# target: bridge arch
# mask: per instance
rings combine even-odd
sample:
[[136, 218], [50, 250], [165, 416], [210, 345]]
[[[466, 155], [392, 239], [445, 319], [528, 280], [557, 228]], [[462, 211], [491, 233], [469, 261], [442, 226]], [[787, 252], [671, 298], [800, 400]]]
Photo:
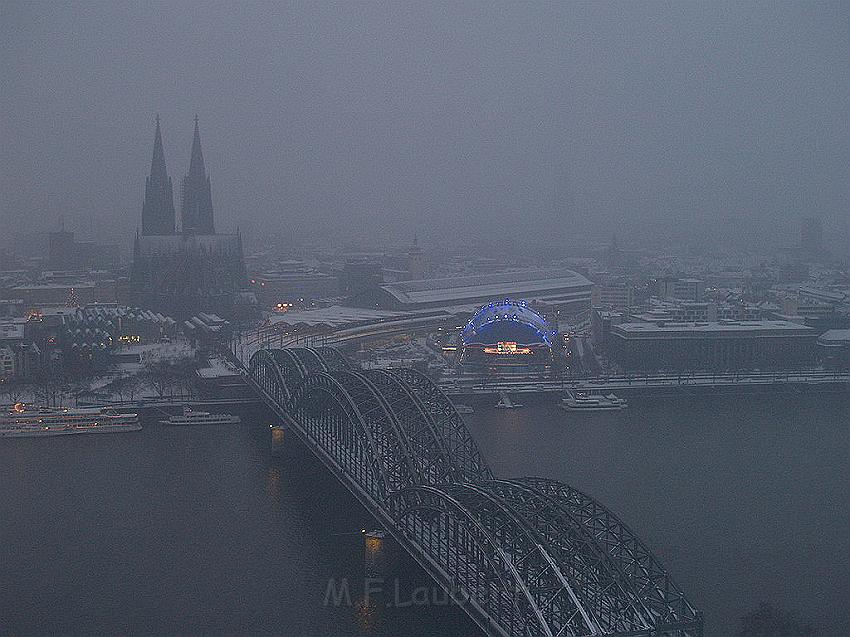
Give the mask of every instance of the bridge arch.
[[251, 358], [249, 365], [249, 372], [256, 382], [285, 409], [289, 408], [295, 391], [311, 374], [338, 369], [347, 369], [349, 365], [346, 359], [334, 348], [324, 347], [315, 349], [307, 348], [266, 349], [257, 351]]
[[456, 497], [463, 485], [446, 485], [441, 487], [421, 485], [406, 489], [393, 495], [388, 505], [398, 525], [397, 529], [422, 552], [450, 585], [457, 596], [484, 609], [489, 620], [504, 635], [552, 636], [539, 607], [509, 557], [502, 549], [493, 532], [467, 505]]
[[396, 417], [400, 430], [406, 438], [408, 446], [415, 462], [419, 465], [420, 483], [433, 484], [455, 481], [461, 479], [462, 475], [446, 447], [435, 425], [433, 419], [408, 385], [395, 375], [385, 370], [371, 370], [364, 373], [387, 400]]
[[290, 394], [285, 377], [278, 362], [273, 355], [271, 350], [258, 350], [251, 358], [249, 364], [249, 373], [252, 379], [275, 404], [284, 406], [289, 402]]
[[701, 616], [694, 608], [657, 558], [624, 522], [595, 499], [568, 485], [554, 480], [542, 478], [523, 478], [509, 481], [501, 481], [541, 495], [551, 504], [545, 509], [541, 506], [532, 506], [529, 513], [541, 515], [547, 510], [560, 517], [563, 528], [575, 529], [595, 545], [595, 551], [602, 556], [609, 583], [618, 582], [624, 596], [620, 615], [611, 615], [610, 622], [614, 624], [629, 617], [634, 624], [643, 627], [701, 625]]
[[702, 618], [687, 601], [651, 553], [614, 516], [592, 498], [564, 484], [550, 480], [527, 478], [515, 480], [413, 487], [394, 495], [389, 504], [400, 531], [446, 573], [458, 573], [460, 579], [452, 584], [479, 604], [506, 635], [628, 635], [681, 637], [701, 635]]
[[389, 372], [407, 383], [432, 419], [436, 430], [453, 461], [458, 473], [459, 481], [476, 481], [493, 479], [493, 475], [477, 444], [471, 436], [461, 416], [444, 392], [429, 378], [420, 372], [411, 368], [398, 368]]
[[[361, 374], [350, 371], [339, 371], [314, 373], [298, 388], [291, 401], [291, 413], [305, 429], [305, 433], [323, 446], [346, 472], [362, 482], [372, 496], [382, 501], [391, 493], [418, 482], [418, 470], [414, 463], [404, 435], [399, 432], [395, 416], [375, 387]], [[361, 474], [363, 464], [371, 468], [370, 474]]]

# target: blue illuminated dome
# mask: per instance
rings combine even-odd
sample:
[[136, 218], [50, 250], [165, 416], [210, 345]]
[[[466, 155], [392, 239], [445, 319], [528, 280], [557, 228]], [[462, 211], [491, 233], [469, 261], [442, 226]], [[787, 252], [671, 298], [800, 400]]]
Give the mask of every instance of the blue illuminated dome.
[[553, 329], [541, 315], [529, 307], [526, 302], [506, 299], [500, 302], [493, 302], [483, 306], [475, 313], [463, 330], [461, 336], [463, 345], [492, 345], [501, 342], [512, 342], [524, 345], [540, 345], [551, 346], [551, 337], [555, 333]]

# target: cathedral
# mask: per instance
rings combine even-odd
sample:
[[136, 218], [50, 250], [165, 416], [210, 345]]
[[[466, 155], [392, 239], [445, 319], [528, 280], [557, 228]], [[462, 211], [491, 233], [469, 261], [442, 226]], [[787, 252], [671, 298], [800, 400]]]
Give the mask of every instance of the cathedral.
[[163, 313], [183, 320], [201, 312], [208, 312], [231, 318], [239, 314], [246, 285], [246, 274], [240, 233], [224, 234], [215, 232], [210, 178], [205, 168], [197, 115], [195, 121], [189, 169], [181, 184], [181, 210], [179, 225], [175, 209], [172, 181], [167, 172], [160, 123], [157, 115], [150, 174], [146, 179], [141, 231], [136, 233], [128, 293], [133, 305]]

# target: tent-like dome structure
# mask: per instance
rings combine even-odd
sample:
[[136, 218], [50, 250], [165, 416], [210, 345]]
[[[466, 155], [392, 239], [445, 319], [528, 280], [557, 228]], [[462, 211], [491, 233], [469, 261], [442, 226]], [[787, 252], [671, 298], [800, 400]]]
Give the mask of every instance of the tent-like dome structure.
[[482, 306], [473, 316], [461, 333], [461, 342], [462, 348], [461, 363], [467, 366], [493, 366], [497, 365], [520, 366], [549, 366], [552, 362], [552, 344], [556, 331], [543, 316], [533, 309], [524, 301], [506, 299]]

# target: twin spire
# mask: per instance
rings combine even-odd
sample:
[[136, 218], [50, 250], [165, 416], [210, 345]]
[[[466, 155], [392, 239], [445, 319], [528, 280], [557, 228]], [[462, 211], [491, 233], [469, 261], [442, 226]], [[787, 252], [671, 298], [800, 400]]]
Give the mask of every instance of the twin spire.
[[[145, 196], [142, 213], [142, 235], [173, 235], [177, 233], [176, 215], [174, 206], [172, 181], [167, 172], [163, 148], [159, 115], [157, 115], [154, 144], [150, 175], [146, 180]], [[181, 213], [181, 229], [184, 234], [215, 234], [211, 196], [210, 179], [206, 172], [201, 146], [197, 114], [194, 120], [194, 133], [190, 159], [189, 171], [181, 183], [182, 206]]]

